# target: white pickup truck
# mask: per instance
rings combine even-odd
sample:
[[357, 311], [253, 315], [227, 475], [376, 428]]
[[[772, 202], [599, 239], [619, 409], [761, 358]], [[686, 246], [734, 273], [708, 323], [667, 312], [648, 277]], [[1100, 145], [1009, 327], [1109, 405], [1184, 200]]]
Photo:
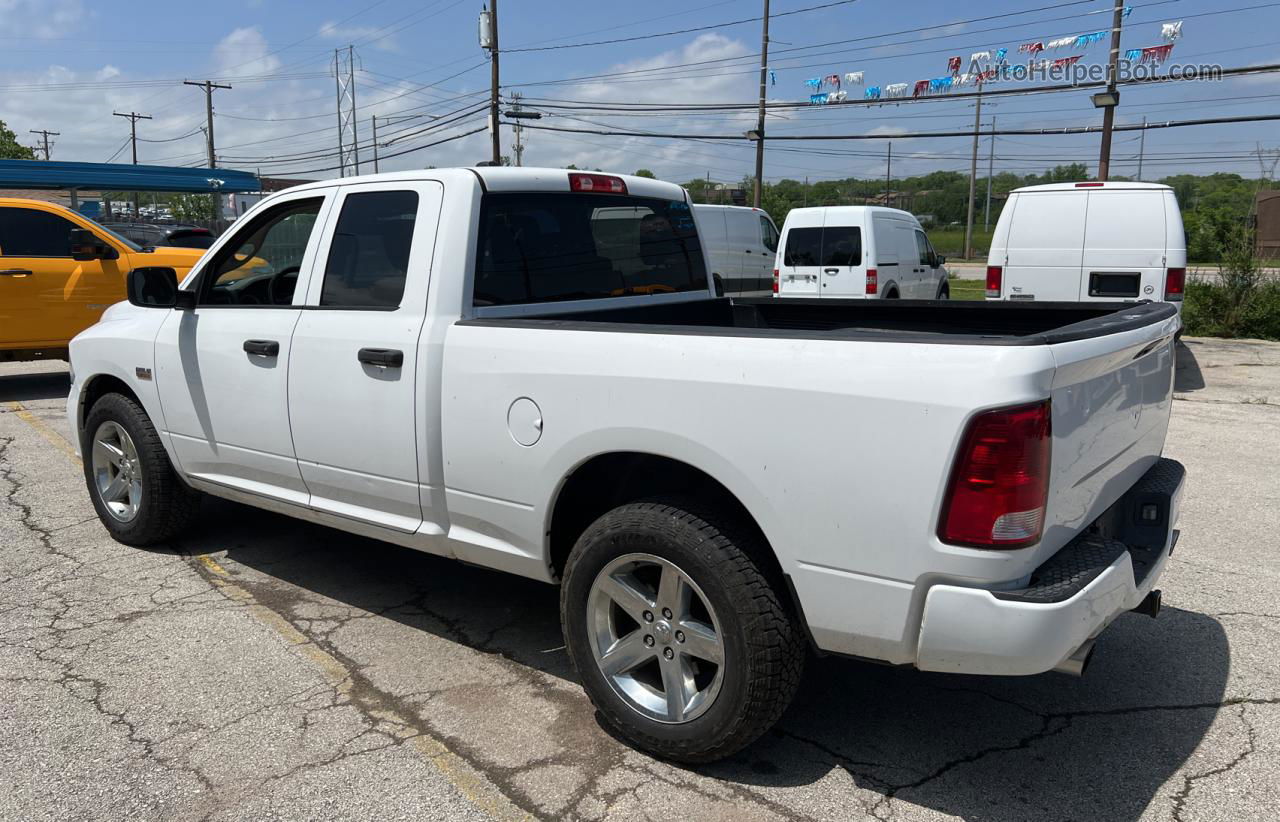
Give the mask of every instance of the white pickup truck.
[[587, 693], [606, 721], [641, 748], [679, 761], [708, 761], [738, 751], [773, 724], [794, 694], [809, 650], [949, 672], [1011, 676], [1082, 669], [1098, 634], [1125, 611], [1157, 612], [1156, 582], [1173, 547], [1184, 470], [1161, 455], [1171, 408], [1176, 312], [1172, 305], [719, 299], [710, 288], [688, 196], [677, 186], [649, 179], [541, 169], [483, 168], [407, 172], [311, 183], [264, 199], [211, 248], [180, 286], [170, 268], [135, 269], [128, 297], [71, 344], [70, 422], [81, 438], [88, 491], [104, 525], [118, 541], [141, 546], [178, 538], [205, 493], [560, 586], [565, 643]]

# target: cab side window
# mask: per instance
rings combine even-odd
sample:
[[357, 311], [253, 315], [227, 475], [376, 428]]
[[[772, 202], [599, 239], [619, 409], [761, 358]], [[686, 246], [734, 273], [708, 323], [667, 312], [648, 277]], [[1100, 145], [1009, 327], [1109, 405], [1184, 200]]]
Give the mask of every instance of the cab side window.
[[306, 248], [316, 223], [323, 197], [285, 203], [260, 215], [234, 235], [207, 265], [201, 280], [198, 306], [278, 306], [291, 304]]
[[36, 209], [7, 207], [0, 209], [0, 255], [8, 257], [71, 257], [70, 232], [79, 226], [58, 215]]
[[922, 266], [929, 267], [933, 266], [933, 252], [926, 236], [922, 231], [916, 230], [914, 231], [919, 257], [919, 261]]
[[776, 252], [778, 247], [779, 236], [777, 231], [773, 224], [766, 218], [762, 216], [760, 218], [760, 227], [762, 244], [770, 251]]
[[320, 302], [321, 306], [388, 310], [398, 308], [404, 292], [419, 198], [415, 191], [379, 191], [350, 194], [345, 199], [335, 229], [325, 269]]

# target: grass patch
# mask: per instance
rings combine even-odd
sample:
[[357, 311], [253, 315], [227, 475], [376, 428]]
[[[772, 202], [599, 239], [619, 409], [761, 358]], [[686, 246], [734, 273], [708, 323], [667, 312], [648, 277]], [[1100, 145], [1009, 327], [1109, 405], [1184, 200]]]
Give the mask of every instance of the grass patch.
[[[930, 242], [937, 253], [955, 259], [962, 258], [964, 251], [964, 228], [945, 228], [932, 230], [927, 232]], [[990, 231], [985, 231], [975, 227], [973, 241], [976, 258], [985, 259], [989, 250], [994, 229]]]
[[950, 299], [955, 300], [980, 301], [985, 299], [985, 280], [949, 279]]

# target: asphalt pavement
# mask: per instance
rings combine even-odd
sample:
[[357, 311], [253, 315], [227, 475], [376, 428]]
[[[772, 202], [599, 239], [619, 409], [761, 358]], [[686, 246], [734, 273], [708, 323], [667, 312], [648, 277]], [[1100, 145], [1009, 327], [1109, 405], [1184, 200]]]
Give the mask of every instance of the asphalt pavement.
[[92, 512], [63, 412], [68, 377], [60, 364], [0, 365], [0, 775], [0, 820], [514, 819], [519, 818], [639, 819], [1151, 820], [1276, 820], [1280, 809], [1280, 344], [1185, 339], [1167, 451], [1189, 468], [1180, 543], [1163, 580], [1165, 610], [1157, 620], [1125, 614], [1103, 635], [1086, 677], [986, 678], [932, 674], [829, 658], [811, 663], [800, 695], [777, 729], [730, 761], [690, 770], [659, 762], [614, 740], [598, 724], [569, 667], [559, 632], [556, 589], [228, 503], [208, 501], [192, 534], [164, 550], [134, 550], [111, 541]]

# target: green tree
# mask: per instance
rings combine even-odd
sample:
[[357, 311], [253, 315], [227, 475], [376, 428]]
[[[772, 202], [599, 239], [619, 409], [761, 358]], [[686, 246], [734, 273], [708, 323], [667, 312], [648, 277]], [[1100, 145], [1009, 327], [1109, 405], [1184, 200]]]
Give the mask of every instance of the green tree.
[[646, 168], [642, 168], [635, 171], [634, 176], [648, 178], [652, 179], [656, 179], [656, 175], [650, 170]]
[[35, 159], [34, 150], [19, 143], [16, 135], [4, 122], [0, 120], [0, 159], [21, 159], [28, 160]]
[[213, 205], [210, 195], [198, 194], [183, 194], [172, 198], [170, 204], [174, 219], [180, 222], [195, 223], [204, 223], [213, 219]]

